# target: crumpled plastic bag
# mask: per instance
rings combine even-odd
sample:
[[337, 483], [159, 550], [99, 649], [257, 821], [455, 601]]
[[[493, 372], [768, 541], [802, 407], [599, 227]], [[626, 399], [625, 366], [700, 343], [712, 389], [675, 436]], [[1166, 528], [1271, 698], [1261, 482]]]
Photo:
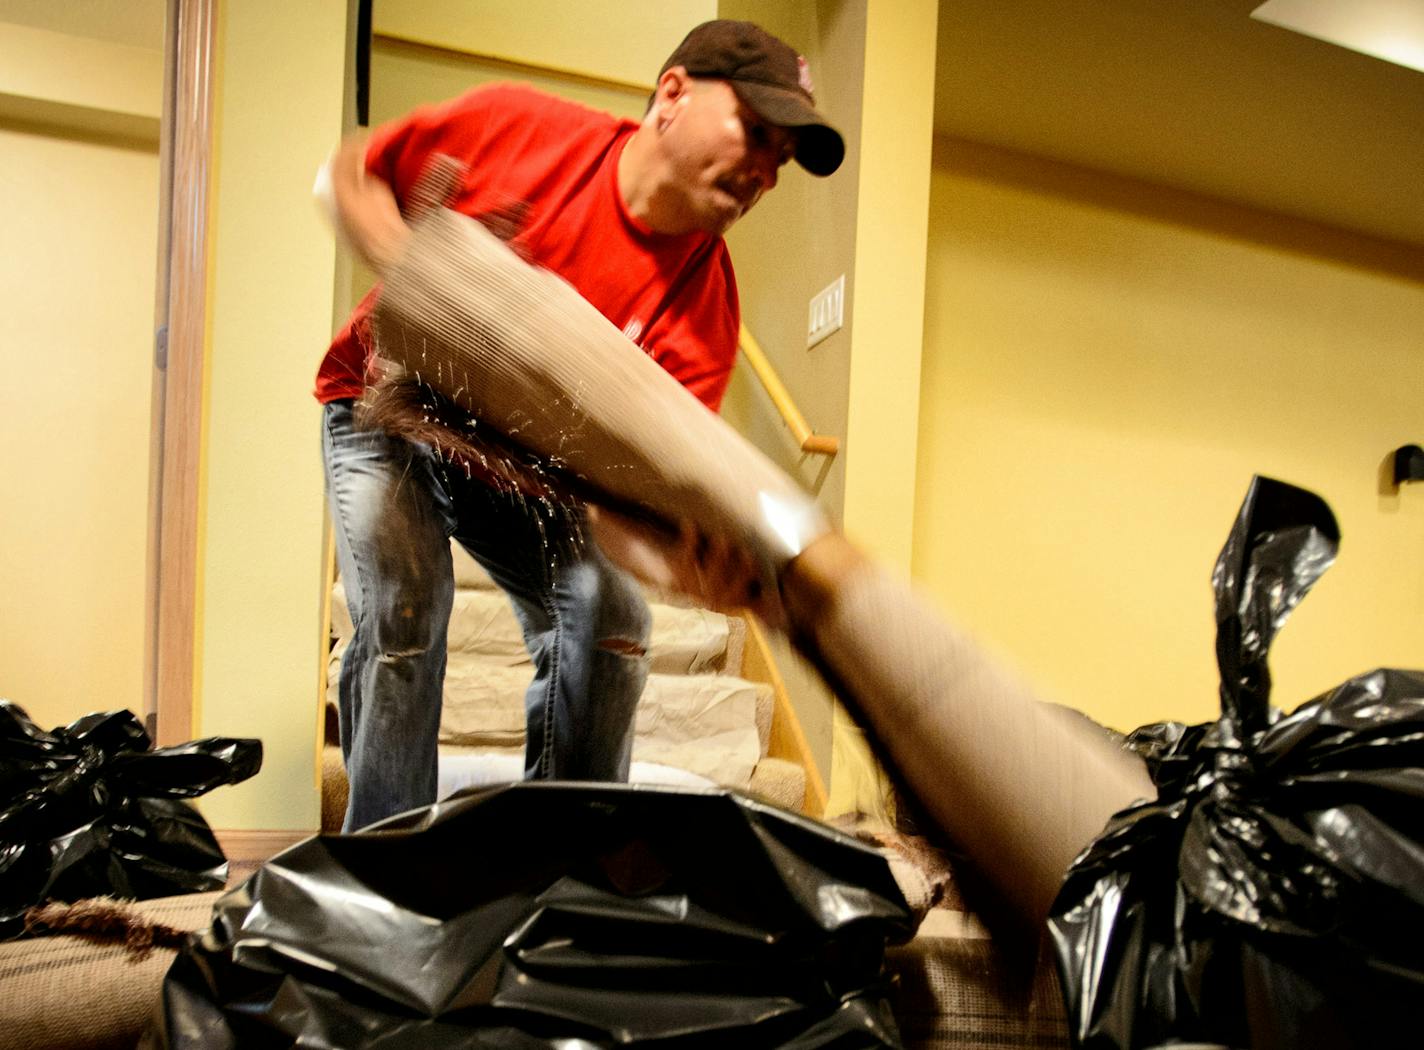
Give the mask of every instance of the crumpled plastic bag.
[[0, 699], [0, 939], [21, 933], [25, 909], [46, 900], [75, 900], [100, 895], [142, 899], [221, 888], [228, 877], [225, 857], [206, 821], [186, 800], [216, 787], [245, 780], [259, 770], [263, 753], [258, 740], [211, 738], [155, 750], [138, 719], [129, 711], [98, 712], [48, 732], [37, 727], [18, 704]]
[[1328, 506], [1315, 494], [1270, 479], [1256, 478], [1215, 567], [1222, 718], [1192, 727], [1171, 723], [1142, 727], [1127, 742], [1145, 758], [1159, 790], [1158, 801], [1124, 810], [1075, 862], [1055, 903], [1050, 923], [1075, 1046], [1128, 1048], [1191, 1041], [1257, 1048], [1380, 1047], [1419, 1045], [1417, 1000], [1424, 992], [1424, 673], [1381, 669], [1351, 679], [1284, 716], [1269, 706], [1268, 648], [1291, 611], [1334, 560], [1340, 535]]
[[212, 1047], [461, 1048], [736, 1047], [899, 1047], [881, 968], [887, 938], [908, 939], [913, 931], [908, 909], [882, 855], [824, 826], [727, 791], [531, 782], [461, 795], [350, 835], [312, 838], [271, 859], [251, 880], [218, 900], [212, 930], [192, 939], [166, 975], [161, 1022], [144, 1045], [186, 1050]]

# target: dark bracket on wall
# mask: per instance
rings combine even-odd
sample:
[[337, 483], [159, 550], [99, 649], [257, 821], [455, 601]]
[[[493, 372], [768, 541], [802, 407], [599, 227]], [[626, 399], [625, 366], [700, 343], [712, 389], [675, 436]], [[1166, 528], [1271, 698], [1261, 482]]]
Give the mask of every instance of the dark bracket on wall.
[[370, 69], [372, 42], [372, 0], [358, 0], [358, 21], [356, 33], [356, 47], [355, 64], [357, 123], [360, 127], [369, 127]]
[[1405, 445], [1397, 449], [1394, 454], [1393, 479], [1396, 486], [1408, 482], [1424, 480], [1424, 449], [1417, 445]]

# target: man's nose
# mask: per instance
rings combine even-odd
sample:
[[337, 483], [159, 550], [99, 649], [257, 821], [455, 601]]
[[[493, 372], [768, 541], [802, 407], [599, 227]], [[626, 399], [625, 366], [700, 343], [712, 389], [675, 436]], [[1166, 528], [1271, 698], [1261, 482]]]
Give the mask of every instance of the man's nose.
[[759, 150], [755, 156], [752, 169], [761, 186], [761, 192], [765, 193], [777, 185], [780, 163], [779, 153], [774, 153], [768, 150]]

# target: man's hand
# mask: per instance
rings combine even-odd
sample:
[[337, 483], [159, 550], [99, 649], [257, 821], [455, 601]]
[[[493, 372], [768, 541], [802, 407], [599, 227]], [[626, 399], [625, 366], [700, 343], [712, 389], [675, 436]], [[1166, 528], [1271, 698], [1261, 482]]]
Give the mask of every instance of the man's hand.
[[785, 620], [777, 591], [749, 550], [725, 536], [709, 534], [689, 521], [681, 522], [676, 537], [604, 507], [587, 507], [592, 534], [610, 560], [645, 583], [659, 589], [682, 594], [703, 607], [723, 612], [750, 610], [769, 625], [781, 627]]
[[383, 275], [401, 257], [410, 234], [391, 188], [385, 182], [367, 173], [365, 162], [367, 135], [348, 136], [337, 148], [318, 175], [314, 193], [327, 210], [329, 219], [351, 248], [378, 275]]

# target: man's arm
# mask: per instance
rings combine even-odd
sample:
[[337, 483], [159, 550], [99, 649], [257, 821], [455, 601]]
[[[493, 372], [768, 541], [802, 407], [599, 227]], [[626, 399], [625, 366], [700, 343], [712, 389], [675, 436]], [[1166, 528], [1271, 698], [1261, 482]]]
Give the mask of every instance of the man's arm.
[[326, 211], [329, 219], [348, 244], [375, 273], [382, 276], [403, 252], [409, 233], [392, 190], [384, 181], [368, 172], [365, 161], [368, 137], [365, 133], [346, 138], [336, 149], [318, 174], [314, 192]]
[[[750, 608], [768, 623], [779, 625], [783, 617], [773, 588], [763, 586], [755, 559], [725, 537], [708, 535], [690, 521], [680, 521], [677, 539], [661, 536], [611, 511], [590, 508], [596, 539], [615, 563], [652, 585], [680, 592], [708, 607], [721, 610]], [[382, 277], [404, 254], [410, 233], [391, 186], [366, 168], [368, 136], [361, 134], [344, 139], [319, 173], [314, 191], [332, 223], [349, 245], [377, 275]], [[462, 169], [452, 157], [436, 154], [406, 201], [413, 218], [425, 209], [443, 203]]]
[[705, 608], [730, 614], [747, 608], [771, 626], [784, 629], [785, 622], [776, 588], [763, 584], [759, 566], [748, 550], [725, 535], [708, 533], [686, 518], [678, 522], [676, 536], [602, 506], [589, 505], [587, 509], [593, 537], [610, 561], [643, 582], [663, 591], [684, 595]]

